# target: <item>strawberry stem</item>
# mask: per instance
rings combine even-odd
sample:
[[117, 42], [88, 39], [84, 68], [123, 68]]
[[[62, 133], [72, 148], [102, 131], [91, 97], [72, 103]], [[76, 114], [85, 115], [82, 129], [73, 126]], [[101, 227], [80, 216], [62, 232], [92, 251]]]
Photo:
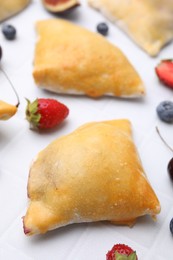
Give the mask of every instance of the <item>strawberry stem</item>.
[[163, 143], [173, 152], [173, 148], [169, 146], [160, 133], [160, 132], [157, 126], [156, 125], [156, 130]]
[[6, 72], [1, 68], [0, 69], [8, 81], [13, 90], [16, 96], [17, 100], [16, 108], [17, 107], [18, 107], [20, 103], [20, 100], [17, 92], [13, 85]]

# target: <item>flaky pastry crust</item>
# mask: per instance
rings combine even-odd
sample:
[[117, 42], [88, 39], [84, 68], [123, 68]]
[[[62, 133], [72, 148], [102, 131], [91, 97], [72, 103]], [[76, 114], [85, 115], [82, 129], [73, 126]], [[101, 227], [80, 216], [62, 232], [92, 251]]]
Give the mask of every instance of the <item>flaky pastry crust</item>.
[[129, 120], [111, 120], [113, 121], [96, 122], [85, 124], [70, 134], [56, 140], [49, 145], [42, 151], [38, 155], [31, 166], [28, 183], [29, 206], [26, 214], [24, 218], [24, 230], [27, 235], [39, 233], [44, 233], [52, 229], [74, 223], [101, 221], [107, 220], [116, 224], [131, 224], [140, 216], [148, 214], [154, 216], [160, 212], [160, 204], [143, 170], [136, 148], [132, 139], [131, 126]]
[[30, 0], [0, 0], [0, 21], [2, 21], [18, 13], [24, 9], [30, 2]]
[[89, 5], [99, 10], [108, 18], [121, 28], [141, 47], [151, 56], [156, 56], [160, 51], [163, 46], [173, 39], [173, 1], [171, 0], [121, 0], [88, 0]]
[[38, 34], [38, 40], [36, 44], [33, 75], [36, 83], [39, 87], [58, 93], [82, 95], [87, 95], [91, 97], [99, 97], [105, 95], [111, 95], [119, 97], [140, 97], [144, 95], [145, 91], [143, 83], [140, 77], [123, 53], [119, 49], [109, 42], [103, 37], [86, 29], [61, 19], [48, 19], [50, 20], [39, 21], [36, 26]]

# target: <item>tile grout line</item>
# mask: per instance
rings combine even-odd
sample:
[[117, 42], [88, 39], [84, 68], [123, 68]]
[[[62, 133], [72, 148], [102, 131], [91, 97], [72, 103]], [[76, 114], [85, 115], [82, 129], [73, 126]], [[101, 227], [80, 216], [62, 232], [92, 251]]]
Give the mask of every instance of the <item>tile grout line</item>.
[[160, 239], [163, 235], [163, 230], [165, 230], [165, 227], [168, 219], [170, 219], [170, 216], [173, 209], [173, 205], [172, 207], [169, 211], [166, 218], [165, 219], [161, 227], [162, 228], [160, 228], [155, 240], [154, 241], [151, 248], [150, 249], [150, 250], [147, 255], [149, 256], [153, 254], [153, 252], [155, 252], [156, 245], [160, 243], [157, 242], [161, 240]]
[[7, 144], [7, 146], [6, 144], [0, 152], [0, 156], [4, 151], [4, 150], [8, 149], [8, 148], [18, 137], [19, 136], [23, 134], [26, 130], [25, 128], [23, 129], [22, 127], [22, 130], [12, 138], [11, 139]]

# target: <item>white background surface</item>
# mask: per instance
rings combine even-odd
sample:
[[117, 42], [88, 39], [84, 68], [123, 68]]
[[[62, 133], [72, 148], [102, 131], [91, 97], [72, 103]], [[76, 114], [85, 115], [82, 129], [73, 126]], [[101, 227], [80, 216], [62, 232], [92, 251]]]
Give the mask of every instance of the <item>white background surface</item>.
[[[172, 248], [173, 238], [169, 230], [169, 224], [173, 214], [173, 186], [167, 173], [167, 165], [173, 154], [165, 147], [155, 131], [156, 124], [168, 143], [173, 147], [173, 141], [172, 134], [173, 126], [161, 122], [156, 115], [156, 106], [163, 100], [173, 100], [173, 91], [160, 84], [154, 72], [154, 68], [162, 58], [171, 58], [173, 44], [167, 45], [157, 58], [151, 58], [134, 44], [126, 35], [115, 26], [108, 22], [102, 15], [88, 7], [84, 0], [82, 5], [65, 18], [87, 28], [92, 31], [96, 31], [96, 26], [99, 22], [106, 21], [109, 26], [108, 40], [120, 47], [140, 74], [146, 86], [147, 94], [143, 100], [125, 100], [107, 97], [96, 100], [86, 97], [66, 96], [54, 94], [38, 89], [35, 84], [32, 77], [32, 67], [36, 37], [34, 26], [36, 21], [53, 16], [44, 9], [40, 1], [34, 0], [27, 9], [7, 22], [17, 27], [17, 38], [13, 41], [7, 41], [0, 32], [0, 44], [3, 50], [3, 58], [1, 64], [8, 74], [20, 96], [21, 104], [17, 114], [7, 122], [0, 121], [0, 260], [58, 260], [104, 260], [107, 252], [115, 243], [124, 243], [136, 250], [139, 260], [159, 260], [172, 260]], [[38, 152], [56, 138], [72, 131], [82, 124], [91, 121], [114, 119], [127, 118], [132, 122], [135, 142], [137, 147], [145, 170], [152, 185], [161, 203], [162, 209], [156, 223], [146, 217], [140, 219], [133, 228], [115, 226], [108, 223], [76, 224], [55, 230], [40, 236], [26, 237], [23, 232], [22, 217], [26, 213], [27, 201], [27, 192], [26, 188], [29, 169], [32, 160]], [[25, 108], [26, 104], [25, 97], [32, 100], [38, 97], [51, 97], [56, 98], [68, 106], [70, 110], [69, 118], [57, 129], [43, 133], [38, 133], [30, 130], [29, 125], [25, 118]], [[0, 73], [0, 99], [15, 104], [16, 100], [8, 83]]]

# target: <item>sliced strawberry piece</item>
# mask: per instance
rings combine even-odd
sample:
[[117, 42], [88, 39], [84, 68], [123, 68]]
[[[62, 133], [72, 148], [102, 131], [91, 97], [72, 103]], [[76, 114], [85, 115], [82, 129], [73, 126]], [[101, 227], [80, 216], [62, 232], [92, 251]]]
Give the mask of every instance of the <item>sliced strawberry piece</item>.
[[160, 64], [155, 68], [156, 73], [160, 81], [166, 85], [167, 86], [171, 88], [173, 88], [173, 60], [169, 59], [171, 60], [162, 60]]

